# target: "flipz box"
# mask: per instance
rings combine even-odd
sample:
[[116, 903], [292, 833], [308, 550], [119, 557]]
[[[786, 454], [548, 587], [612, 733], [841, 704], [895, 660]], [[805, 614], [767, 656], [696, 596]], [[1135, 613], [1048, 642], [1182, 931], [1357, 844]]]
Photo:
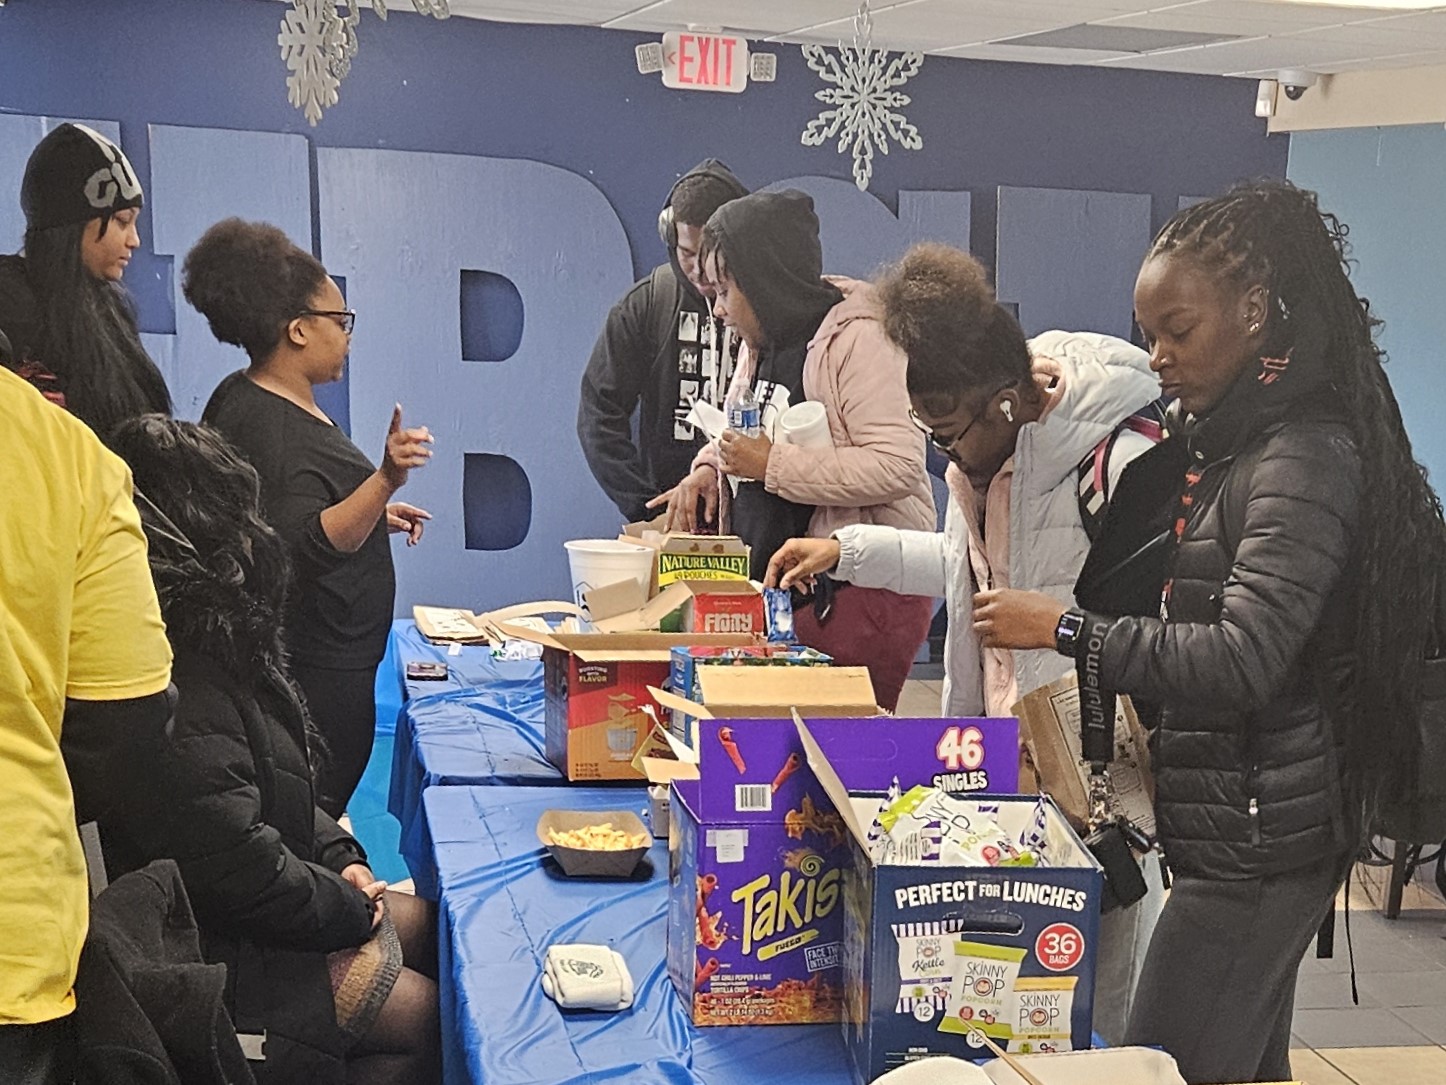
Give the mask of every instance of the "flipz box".
[[[810, 721], [797, 727], [812, 774], [847, 828], [850, 873], [843, 883], [843, 1032], [856, 1082], [866, 1083], [907, 1062], [940, 1054], [976, 1060], [990, 1055], [966, 1022], [976, 1025], [1007, 1052], [1042, 1053], [1089, 1048], [1103, 871], [1052, 801], [1043, 800], [1043, 832], [1049, 848], [1050, 866], [1012, 867], [877, 864], [869, 855], [866, 839], [882, 795], [850, 769], [851, 752], [833, 732]], [[1016, 836], [1034, 821], [1041, 799], [1031, 796], [980, 794], [967, 797], [998, 808], [993, 816], [1007, 833]]]
[[[808, 765], [799, 732], [788, 719], [700, 719], [696, 765], [673, 773], [669, 827], [670, 889], [667, 954], [670, 976], [696, 1025], [831, 1023], [840, 1019], [844, 986], [844, 894], [852, 862], [847, 825]], [[950, 763], [961, 727], [975, 731], [973, 778], [980, 787], [1014, 788], [1018, 765], [1018, 732], [1015, 720], [913, 720], [873, 717], [818, 719], [809, 725], [835, 739], [840, 765], [860, 787], [883, 790], [897, 777], [902, 787], [931, 783], [959, 766]]]

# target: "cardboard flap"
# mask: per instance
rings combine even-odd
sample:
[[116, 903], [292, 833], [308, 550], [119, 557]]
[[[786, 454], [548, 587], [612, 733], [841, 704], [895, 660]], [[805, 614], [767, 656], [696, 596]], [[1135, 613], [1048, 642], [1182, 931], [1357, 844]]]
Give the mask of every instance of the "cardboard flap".
[[699, 769], [697, 764], [667, 758], [647, 757], [642, 760], [644, 775], [651, 784], [667, 785], [676, 780], [699, 780]]
[[703, 719], [713, 719], [712, 713], [703, 705], [694, 702], [668, 691], [649, 686], [647, 691], [661, 707], [677, 712]]
[[412, 612], [415, 624], [425, 638], [435, 641], [455, 641], [461, 643], [478, 643], [488, 640], [488, 634], [479, 623], [479, 618], [469, 610], [420, 605], [415, 605]]
[[805, 758], [815, 777], [856, 840], [862, 846], [867, 846], [866, 833], [861, 826], [847, 789], [837, 775], [801, 716], [795, 710], [793, 719], [805, 752]]
[[[687, 584], [674, 584], [649, 601], [646, 594], [635, 582], [630, 581], [622, 585], [611, 585], [588, 594], [589, 608], [593, 614], [594, 626], [600, 633], [622, 633], [638, 631], [656, 631], [665, 617], [686, 604], [693, 596]], [[594, 596], [604, 595], [603, 604], [606, 610], [629, 598], [634, 600], [634, 605], [621, 609], [610, 609], [609, 613], [600, 613], [594, 606]], [[613, 590], [619, 588], [635, 588], [634, 592]]]
[[604, 624], [609, 620], [641, 610], [647, 606], [647, 589], [635, 579], [630, 578], [599, 587], [584, 593], [584, 599], [595, 626], [602, 631], [609, 631]]
[[862, 667], [822, 667], [816, 668], [719, 666], [700, 661], [697, 681], [703, 702], [716, 709], [725, 705], [728, 709], [753, 710], [764, 707], [797, 707], [819, 716], [858, 714], [877, 715], [876, 699], [867, 669]]

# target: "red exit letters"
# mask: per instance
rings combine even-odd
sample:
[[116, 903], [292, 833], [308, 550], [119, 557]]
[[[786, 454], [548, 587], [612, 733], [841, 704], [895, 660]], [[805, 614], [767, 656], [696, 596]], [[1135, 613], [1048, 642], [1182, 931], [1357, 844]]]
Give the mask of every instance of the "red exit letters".
[[664, 37], [664, 84], [670, 88], [738, 92], [746, 88], [747, 78], [748, 52], [746, 39], [735, 36], [694, 32], [668, 32]]

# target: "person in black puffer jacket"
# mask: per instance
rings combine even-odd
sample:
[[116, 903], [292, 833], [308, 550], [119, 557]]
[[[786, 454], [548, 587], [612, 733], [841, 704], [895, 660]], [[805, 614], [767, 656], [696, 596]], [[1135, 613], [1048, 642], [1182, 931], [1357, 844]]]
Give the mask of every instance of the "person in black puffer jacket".
[[155, 786], [171, 798], [168, 818], [127, 819], [122, 805], [100, 823], [108, 866], [115, 875], [163, 857], [176, 860], [196, 914], [205, 959], [227, 965], [226, 1003], [259, 1083], [429, 1083], [439, 1079], [435, 914], [427, 903], [390, 891], [372, 875], [360, 845], [315, 804], [309, 749], [317, 741], [288, 673], [282, 647], [281, 617], [288, 572], [284, 544], [260, 516], [258, 476], [212, 429], [149, 414], [121, 425], [112, 440], [153, 503], [147, 527], [152, 572], [175, 657], [173, 679], [179, 694], [170, 744], [155, 772]]
[[1097, 548], [1125, 552], [1163, 527], [1171, 541], [1156, 615], [1116, 616], [1063, 610], [1046, 597], [1003, 590], [976, 597], [975, 623], [986, 645], [1057, 649], [1080, 660], [1085, 682], [1150, 700], [1162, 709], [1153, 741], [1159, 835], [1176, 880], [1145, 963], [1125, 1042], [1165, 1047], [1190, 1083], [1288, 1080], [1295, 975], [1378, 808], [1412, 766], [1398, 765], [1419, 711], [1421, 663], [1432, 613], [1434, 573], [1443, 557], [1441, 505], [1415, 460], [1373, 336], [1376, 321], [1347, 278], [1345, 228], [1306, 191], [1274, 180], [1249, 184], [1177, 214], [1157, 238], [1136, 281], [1135, 307], [1165, 393], [1177, 399], [1172, 436], [1126, 469]]

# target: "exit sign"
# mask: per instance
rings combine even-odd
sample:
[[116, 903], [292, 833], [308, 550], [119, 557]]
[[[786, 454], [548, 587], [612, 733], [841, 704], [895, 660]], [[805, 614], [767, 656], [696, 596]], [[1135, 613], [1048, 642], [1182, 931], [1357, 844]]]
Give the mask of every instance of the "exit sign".
[[670, 88], [738, 93], [746, 89], [749, 73], [749, 54], [746, 37], [685, 31], [665, 33], [663, 41], [663, 83]]

